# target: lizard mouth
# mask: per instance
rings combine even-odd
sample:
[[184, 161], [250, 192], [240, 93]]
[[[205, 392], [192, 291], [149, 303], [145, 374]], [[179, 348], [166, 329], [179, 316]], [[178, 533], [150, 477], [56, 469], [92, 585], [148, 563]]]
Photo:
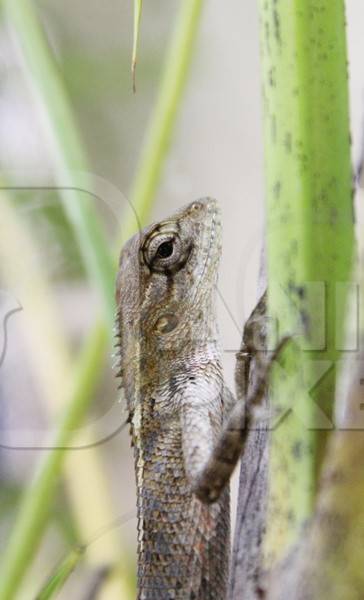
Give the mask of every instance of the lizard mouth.
[[206, 206], [208, 219], [205, 218], [202, 227], [202, 231], [200, 243], [202, 251], [205, 256], [202, 267], [199, 273], [199, 282], [197, 284], [193, 302], [196, 302], [198, 296], [202, 286], [206, 285], [206, 281], [211, 282], [211, 287], [215, 286], [217, 279], [217, 267], [219, 262], [221, 250], [221, 226], [220, 211], [217, 202], [213, 199], [207, 199], [204, 201]]

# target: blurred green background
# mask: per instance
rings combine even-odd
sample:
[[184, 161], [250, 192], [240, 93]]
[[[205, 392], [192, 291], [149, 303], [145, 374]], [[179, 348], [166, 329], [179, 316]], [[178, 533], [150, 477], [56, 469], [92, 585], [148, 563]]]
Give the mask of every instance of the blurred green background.
[[[1, 171], [0, 209], [0, 304], [1, 314], [0, 353], [0, 422], [1, 432], [0, 467], [0, 530], [2, 553], [0, 572], [0, 598], [34, 598], [56, 567], [79, 544], [87, 546], [75, 569], [60, 591], [59, 598], [134, 598], [135, 577], [136, 520], [132, 454], [127, 431], [118, 431], [126, 417], [113, 370], [113, 287], [119, 243], [138, 228], [138, 223], [166, 216], [176, 208], [200, 196], [210, 195], [220, 199], [224, 221], [224, 250], [219, 288], [221, 295], [219, 311], [227, 377], [232, 382], [234, 350], [239, 346], [241, 326], [254, 301], [263, 223], [262, 149], [260, 115], [259, 48], [256, 2], [229, 4], [156, 0], [143, 6], [137, 72], [137, 93], [133, 94], [130, 67], [133, 32], [133, 3], [111, 0], [103, 2], [8, 1], [2, 4], [0, 32], [0, 149]], [[348, 1], [354, 160], [360, 155], [364, 74], [361, 65], [363, 7], [357, 0]], [[173, 52], [161, 87], [171, 44], [180, 42], [183, 26], [187, 35], [179, 49], [189, 54], [183, 68]], [[148, 138], [158, 142], [148, 148]], [[47, 450], [59, 446], [67, 450]], [[157, 138], [164, 126], [164, 137]]]

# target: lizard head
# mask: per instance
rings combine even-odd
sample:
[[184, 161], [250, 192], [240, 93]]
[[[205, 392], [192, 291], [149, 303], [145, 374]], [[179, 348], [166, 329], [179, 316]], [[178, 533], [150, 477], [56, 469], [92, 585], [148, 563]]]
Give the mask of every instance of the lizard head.
[[[169, 364], [178, 367], [178, 362], [190, 358], [199, 350], [216, 341], [215, 292], [218, 266], [221, 250], [220, 232], [221, 228], [219, 208], [215, 200], [208, 198], [192, 202], [167, 219], [147, 227], [128, 241], [121, 252], [116, 288], [116, 298], [118, 313], [116, 328], [120, 338], [121, 360], [124, 388], [127, 375], [127, 365], [138, 362], [143, 371], [157, 368], [157, 363], [167, 369]], [[162, 352], [164, 361], [159, 360]]]

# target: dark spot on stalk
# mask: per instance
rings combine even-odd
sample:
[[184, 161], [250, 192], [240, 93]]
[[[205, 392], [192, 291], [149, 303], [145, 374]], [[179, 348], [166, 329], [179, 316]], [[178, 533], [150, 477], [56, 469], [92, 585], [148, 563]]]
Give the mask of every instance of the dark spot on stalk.
[[280, 196], [282, 186], [280, 181], [278, 181], [274, 184], [273, 188], [273, 192], [275, 200], [278, 200]]
[[288, 286], [290, 293], [295, 294], [300, 300], [304, 299], [306, 295], [306, 291], [304, 287], [305, 286], [294, 285], [293, 281], [289, 281]]
[[292, 136], [290, 132], [287, 132], [284, 139], [284, 146], [288, 154], [289, 152], [289, 155], [292, 151]]
[[281, 31], [280, 20], [278, 12], [275, 8], [273, 11], [274, 36], [278, 45], [281, 45], [282, 42], [281, 37]]
[[308, 313], [303, 309], [301, 309], [300, 312], [300, 316], [301, 322], [303, 326], [304, 330], [306, 336], [308, 336], [309, 331], [310, 327], [310, 317]]
[[351, 205], [352, 223], [355, 224], [356, 222], [356, 214], [354, 201], [355, 199], [355, 190], [354, 185], [351, 190]]
[[268, 77], [269, 84], [271, 87], [275, 87], [276, 82], [275, 79], [275, 68], [273, 67], [269, 70]]
[[267, 21], [264, 23], [265, 35], [266, 47], [268, 55], [270, 54], [270, 32], [269, 21]]
[[275, 143], [276, 143], [277, 135], [277, 126], [276, 117], [277, 116], [273, 115], [271, 117], [271, 130], [272, 142]]
[[295, 459], [300, 460], [302, 457], [302, 441], [300, 441], [298, 440], [294, 442], [292, 446], [292, 454]]

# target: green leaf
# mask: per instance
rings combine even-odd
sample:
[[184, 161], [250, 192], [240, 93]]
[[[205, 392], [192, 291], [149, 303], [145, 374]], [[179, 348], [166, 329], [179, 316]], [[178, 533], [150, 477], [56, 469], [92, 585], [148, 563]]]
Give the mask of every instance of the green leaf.
[[136, 88], [136, 82], [135, 78], [136, 74], [136, 68], [138, 47], [140, 27], [141, 16], [142, 8], [142, 0], [134, 0], [134, 15], [133, 38], [132, 63], [131, 67], [133, 80], [133, 90], [135, 94]]

